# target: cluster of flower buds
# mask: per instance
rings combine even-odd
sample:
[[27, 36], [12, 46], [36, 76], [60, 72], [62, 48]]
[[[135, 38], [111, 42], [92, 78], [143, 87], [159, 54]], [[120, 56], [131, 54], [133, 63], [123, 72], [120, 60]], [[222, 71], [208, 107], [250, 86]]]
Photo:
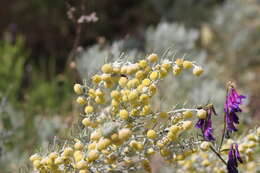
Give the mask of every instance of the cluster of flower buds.
[[174, 61], [167, 59], [159, 59], [157, 54], [151, 54], [137, 63], [118, 61], [111, 63], [104, 64], [99, 71], [91, 77], [89, 83], [79, 84], [74, 84], [74, 91], [78, 95], [76, 102], [84, 107], [84, 113], [82, 120], [83, 128], [88, 134], [83, 138], [75, 140], [74, 146], [65, 145], [60, 151], [54, 151], [48, 155], [42, 156], [35, 154], [30, 159], [33, 163], [34, 169], [39, 172], [64, 172], [75, 171], [80, 173], [93, 172], [106, 172], [120, 170], [126, 170], [133, 171], [141, 168], [150, 171], [149, 159], [157, 152], [166, 160], [170, 162], [183, 159], [194, 151], [196, 142], [192, 137], [190, 141], [181, 142], [181, 136], [193, 127], [192, 121], [190, 120], [197, 109], [182, 109], [166, 111], [156, 111], [152, 104], [152, 98], [156, 95], [159, 82], [170, 74], [177, 76], [185, 69], [193, 68], [192, 73], [197, 76], [203, 74], [203, 69], [193, 62], [182, 59], [177, 59]]
[[[203, 69], [194, 62], [182, 59], [171, 60], [160, 58], [156, 54], [152, 54], [137, 62], [126, 62], [122, 60], [111, 63], [104, 64], [98, 72], [82, 84], [74, 84], [74, 91], [78, 95], [76, 102], [84, 107], [81, 120], [82, 134], [76, 136], [81, 136], [74, 141], [66, 142], [62, 148], [47, 154], [35, 154], [30, 157], [36, 173], [57, 173], [66, 172], [93, 173], [116, 172], [135, 172], [142, 169], [151, 173], [150, 160], [157, 153], [168, 163], [174, 163], [181, 166], [180, 171], [193, 172], [196, 170], [200, 171], [211, 166], [216, 166], [222, 162], [212, 162], [208, 149], [213, 149], [222, 159], [221, 154], [226, 152], [218, 152], [214, 150], [213, 143], [215, 139], [213, 136], [213, 128], [211, 122], [211, 113], [215, 113], [214, 107], [210, 104], [199, 108], [175, 108], [167, 111], [159, 110], [153, 104], [153, 98], [157, 94], [160, 81], [170, 74], [174, 78], [184, 70], [192, 70], [193, 75], [198, 76], [203, 73]], [[255, 147], [258, 139], [253, 133], [245, 143], [238, 146], [238, 150], [242, 153], [246, 152], [249, 161], [251, 159], [250, 148]], [[194, 132], [195, 127], [201, 129], [203, 138], [196, 138]], [[230, 100], [228, 106], [230, 107], [235, 104], [241, 103]], [[203, 166], [198, 168], [195, 162], [201, 160], [199, 164]], [[231, 111], [239, 111], [237, 107]], [[193, 122], [198, 119], [197, 123]]]

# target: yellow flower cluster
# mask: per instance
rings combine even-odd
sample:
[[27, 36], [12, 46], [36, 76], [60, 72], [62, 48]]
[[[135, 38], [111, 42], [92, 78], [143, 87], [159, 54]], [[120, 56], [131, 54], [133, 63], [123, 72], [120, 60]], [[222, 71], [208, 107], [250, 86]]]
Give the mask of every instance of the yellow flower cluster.
[[153, 154], [158, 153], [167, 161], [171, 162], [182, 160], [196, 151], [195, 141], [187, 141], [182, 145], [181, 138], [186, 132], [192, 128], [193, 122], [189, 119], [193, 117], [193, 112], [197, 112], [199, 118], [203, 118], [205, 113], [195, 109], [185, 109], [171, 110], [167, 112], [155, 110], [151, 101], [157, 92], [159, 82], [164, 79], [167, 75], [172, 74], [175, 76], [179, 75], [183, 70], [193, 68], [192, 73], [196, 76], [203, 74], [203, 69], [193, 62], [182, 59], [177, 59], [173, 61], [166, 59], [160, 59], [157, 54], [151, 54], [145, 58], [134, 63], [117, 61], [116, 62], [104, 64], [99, 71], [90, 78], [90, 84], [74, 84], [74, 91], [78, 95], [76, 102], [84, 107], [84, 116], [81, 122], [84, 127], [81, 131], [85, 133], [84, 137], [76, 139], [72, 146], [69, 141], [59, 150], [44, 155], [35, 154], [30, 157], [32, 163], [35, 171], [40, 173], [79, 172], [79, 173], [120, 171], [129, 169], [133, 170], [142, 168], [147, 171], [151, 171], [149, 160]]

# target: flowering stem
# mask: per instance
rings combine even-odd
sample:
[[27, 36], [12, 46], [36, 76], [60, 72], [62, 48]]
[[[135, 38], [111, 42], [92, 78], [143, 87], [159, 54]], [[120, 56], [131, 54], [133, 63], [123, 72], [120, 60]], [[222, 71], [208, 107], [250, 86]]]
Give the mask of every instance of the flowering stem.
[[[224, 117], [224, 123], [223, 132], [220, 144], [218, 149], [219, 153], [223, 144], [226, 131], [226, 116], [227, 116], [225, 112]], [[229, 87], [230, 83], [229, 82], [226, 90], [226, 101], [227, 99], [228, 94], [229, 90]]]
[[222, 158], [220, 154], [211, 146], [210, 147], [210, 148], [217, 156], [225, 165], [227, 165], [226, 161]]

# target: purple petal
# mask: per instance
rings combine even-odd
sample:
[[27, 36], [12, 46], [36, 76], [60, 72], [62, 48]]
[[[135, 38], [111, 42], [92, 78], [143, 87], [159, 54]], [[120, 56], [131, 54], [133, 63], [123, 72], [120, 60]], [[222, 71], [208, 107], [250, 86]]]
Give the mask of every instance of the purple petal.
[[234, 156], [234, 152], [233, 145], [231, 145], [231, 148], [228, 154], [228, 158], [227, 167], [228, 173], [238, 173], [236, 160]]
[[235, 147], [235, 155], [237, 159], [238, 159], [240, 163], [243, 163], [243, 161], [240, 155], [238, 148], [238, 144], [236, 144]]
[[195, 125], [196, 128], [201, 128], [202, 129], [204, 125], [205, 120], [203, 119], [199, 119]]

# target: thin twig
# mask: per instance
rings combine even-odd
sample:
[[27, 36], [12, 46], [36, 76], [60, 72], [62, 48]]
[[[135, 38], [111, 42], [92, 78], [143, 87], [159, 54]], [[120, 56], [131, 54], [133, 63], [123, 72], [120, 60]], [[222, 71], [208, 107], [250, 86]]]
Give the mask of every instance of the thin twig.
[[220, 154], [211, 146], [210, 147], [210, 148], [218, 157], [225, 165], [227, 165], [226, 161], [222, 158]]
[[220, 144], [218, 149], [219, 153], [223, 144], [226, 131], [226, 113], [224, 116], [224, 121], [223, 134], [222, 135]]

